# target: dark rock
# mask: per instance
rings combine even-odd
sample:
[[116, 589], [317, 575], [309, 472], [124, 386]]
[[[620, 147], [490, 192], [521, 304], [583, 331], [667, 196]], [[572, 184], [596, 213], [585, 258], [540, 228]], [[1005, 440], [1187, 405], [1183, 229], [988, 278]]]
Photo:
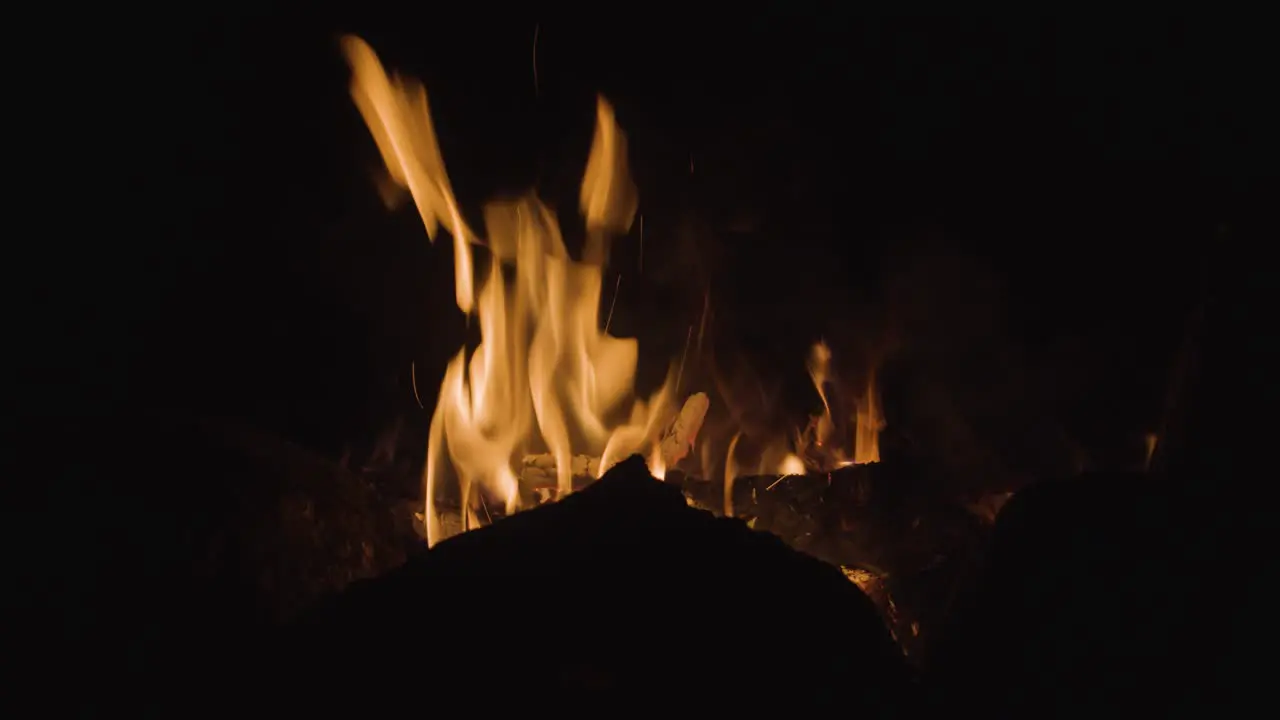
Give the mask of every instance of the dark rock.
[[[251, 661], [262, 633], [359, 577], [371, 577], [401, 564], [405, 554], [389, 506], [372, 485], [328, 460], [277, 436], [233, 424], [160, 413], [138, 413], [30, 423], [29, 453], [43, 461], [36, 488], [44, 495], [31, 505], [29, 537], [45, 537], [33, 579], [22, 586], [41, 589], [31, 602], [59, 616], [53, 627], [63, 630], [40, 643], [62, 674], [79, 672], [103, 680], [137, 707], [153, 708], [167, 695], [181, 695], [214, 679], [231, 689], [237, 667]], [[99, 709], [110, 703], [111, 696], [87, 691], [75, 700]]]
[[959, 606], [932, 659], [930, 674], [945, 706], [970, 705], [994, 717], [1083, 717], [1130, 703], [1148, 714], [1165, 717], [1228, 698], [1215, 698], [1212, 679], [1230, 659], [1224, 652], [1227, 635], [1216, 626], [1233, 611], [1210, 578], [1223, 567], [1218, 541], [1223, 509], [1199, 506], [1161, 477], [1111, 474], [1087, 476], [1035, 486], [1016, 494], [997, 518], [990, 556], [973, 592]]
[[227, 573], [237, 575], [252, 588], [254, 603], [274, 621], [287, 621], [325, 595], [338, 591], [356, 579], [372, 577], [404, 562], [403, 537], [412, 536], [393, 504], [368, 477], [348, 470], [283, 439], [232, 424], [203, 422], [195, 427], [223, 465], [224, 472], [204, 480], [222, 492], [236, 496], [206, 541], [206, 562], [193, 564], [193, 568], [215, 582], [225, 582]]
[[[924, 663], [934, 632], [949, 612], [956, 593], [970, 582], [987, 544], [991, 522], [955, 497], [947, 497], [931, 478], [902, 459], [842, 468], [830, 473], [787, 476], [743, 476], [734, 481], [734, 512], [754, 528], [772, 533], [794, 548], [837, 566], [866, 570], [878, 579], [883, 591], [872, 595], [883, 617], [914, 664]], [[683, 488], [699, 506], [721, 509], [722, 482], [691, 480], [672, 473], [666, 480]]]
[[565, 499], [443, 542], [422, 558], [376, 580], [357, 583], [290, 629], [288, 662], [312, 690], [291, 697], [310, 696], [330, 711], [338, 704], [421, 707], [424, 697], [479, 707], [510, 704], [526, 711], [594, 706], [617, 710], [619, 701], [675, 711], [693, 704], [727, 709], [785, 702], [788, 709], [841, 707], [872, 716], [895, 715], [911, 697], [912, 676], [870, 600], [833, 567], [791, 549], [776, 537], [689, 507], [677, 488], [653, 480], [638, 456], [618, 465], [597, 483]]

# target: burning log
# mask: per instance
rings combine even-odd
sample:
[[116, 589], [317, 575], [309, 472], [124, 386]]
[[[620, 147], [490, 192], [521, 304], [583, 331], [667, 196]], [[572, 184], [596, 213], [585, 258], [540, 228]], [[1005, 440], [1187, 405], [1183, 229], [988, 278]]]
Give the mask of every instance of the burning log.
[[698, 392], [689, 397], [672, 423], [660, 438], [659, 451], [664, 468], [674, 468], [692, 449], [710, 406], [710, 401], [706, 393]]
[[[557, 465], [555, 457], [550, 453], [527, 455], [522, 459], [520, 477], [521, 483], [531, 488], [554, 488], [557, 483]], [[574, 455], [571, 459], [572, 476], [577, 480], [587, 480], [596, 478], [599, 474], [600, 459], [583, 455]]]
[[[692, 448], [708, 411], [710, 403], [707, 394], [699, 392], [692, 395], [685, 402], [681, 410], [659, 438], [659, 454], [664, 468], [672, 468], [687, 456]], [[550, 453], [529, 454], [522, 458], [519, 476], [522, 485], [534, 490], [555, 488], [558, 468], [554, 455]], [[571, 473], [576, 485], [585, 484], [600, 476], [600, 458], [584, 455], [574, 455], [571, 459]]]

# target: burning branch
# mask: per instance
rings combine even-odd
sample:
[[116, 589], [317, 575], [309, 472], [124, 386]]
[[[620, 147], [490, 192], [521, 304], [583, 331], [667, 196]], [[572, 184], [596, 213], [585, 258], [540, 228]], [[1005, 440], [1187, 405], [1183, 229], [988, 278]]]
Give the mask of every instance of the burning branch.
[[620, 290], [621, 274], [618, 274], [615, 284], [615, 288], [604, 327], [604, 331], [606, 334], [609, 330]]
[[418, 390], [416, 380], [416, 361], [411, 361], [411, 384], [415, 400], [420, 408], [425, 409], [422, 403]]
[[704, 393], [700, 392], [692, 395], [685, 402], [680, 412], [659, 440], [659, 451], [665, 468], [672, 468], [689, 454], [705, 419], [710, 404], [709, 397]]
[[[664, 469], [673, 467], [686, 457], [692, 449], [709, 409], [710, 401], [706, 393], [695, 393], [687, 399], [680, 412], [658, 439], [658, 454]], [[541, 453], [523, 456], [519, 476], [521, 483], [534, 489], [555, 487], [557, 483], [558, 467], [553, 453]], [[601, 474], [600, 458], [586, 455], [574, 455], [571, 460], [571, 476], [577, 480], [593, 480]]]
[[[557, 487], [557, 465], [554, 455], [549, 452], [524, 456], [521, 463], [520, 482], [534, 488], [547, 487]], [[593, 479], [599, 475], [600, 458], [583, 455], [574, 455], [571, 460], [572, 476], [577, 479]]]

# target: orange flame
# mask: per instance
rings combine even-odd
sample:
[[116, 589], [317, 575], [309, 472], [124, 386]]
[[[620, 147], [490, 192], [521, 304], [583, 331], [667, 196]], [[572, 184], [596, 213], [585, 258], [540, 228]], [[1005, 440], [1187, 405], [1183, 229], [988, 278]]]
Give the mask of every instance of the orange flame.
[[[637, 340], [613, 338], [599, 329], [604, 249], [609, 234], [628, 230], [637, 210], [636, 194], [626, 169], [626, 141], [603, 97], [597, 102], [597, 127], [581, 191], [581, 203], [590, 237], [584, 263], [570, 259], [554, 213], [533, 195], [510, 202], [489, 203], [484, 212], [487, 243], [466, 226], [451, 188], [431, 122], [425, 88], [413, 80], [388, 76], [372, 49], [359, 38], [347, 37], [342, 44], [353, 72], [351, 91], [383, 157], [392, 180], [410, 191], [431, 239], [443, 224], [454, 240], [457, 305], [464, 312], [478, 314], [482, 341], [471, 355], [461, 348], [446, 370], [431, 425], [425, 474], [425, 520], [429, 545], [443, 538], [435, 497], [449, 465], [457, 476], [465, 519], [484, 495], [495, 495], [513, 512], [520, 503], [520, 479], [512, 467], [519, 457], [542, 449], [554, 458], [556, 486], [562, 494], [572, 489], [574, 449], [598, 457], [597, 476], [623, 457], [652, 447], [671, 410], [671, 382], [659, 389], [648, 402], [635, 401], [625, 422], [611, 423], [605, 419], [632, 397], [638, 350]], [[473, 244], [483, 244], [491, 251], [488, 272], [477, 294], [473, 285]], [[504, 278], [504, 265], [514, 269], [513, 280]]]
[[[482, 342], [471, 353], [462, 347], [446, 368], [430, 426], [424, 480], [427, 543], [433, 545], [445, 535], [435, 501], [447, 478], [456, 477], [463, 531], [479, 522], [477, 508], [489, 508], [486, 498], [501, 501], [509, 514], [519, 508], [523, 487], [547, 492], [552, 479], [558, 495], [572, 491], [574, 477], [598, 477], [618, 461], [638, 451], [647, 455], [651, 472], [659, 479], [690, 450], [707, 409], [707, 396], [696, 393], [676, 417], [674, 402], [680, 376], [674, 367], [664, 384], [646, 402], [633, 397], [639, 342], [611, 336], [599, 326], [602, 283], [609, 238], [627, 232], [638, 213], [637, 193], [627, 169], [627, 142], [606, 99], [598, 97], [596, 127], [579, 197], [588, 237], [581, 261], [569, 257], [555, 213], [533, 195], [484, 206], [484, 237], [467, 226], [452, 190], [430, 116], [426, 89], [413, 79], [388, 75], [373, 50], [357, 37], [345, 37], [342, 46], [352, 70], [351, 94], [380, 152], [390, 178], [384, 185], [409, 191], [432, 241], [442, 226], [454, 238], [455, 298], [460, 311], [478, 316]], [[759, 473], [803, 474], [809, 461], [820, 469], [879, 461], [878, 436], [883, 424], [872, 373], [855, 415], [852, 460], [834, 437], [836, 426], [827, 392], [832, 351], [822, 341], [812, 348], [808, 367], [825, 409], [793, 443], [780, 437], [760, 460]], [[741, 431], [729, 445], [725, 468], [725, 513], [732, 514], [732, 484], [740, 469], [734, 457]], [[488, 248], [487, 271], [477, 290], [473, 251], [476, 244]], [[818, 450], [816, 462], [805, 450]]]
[[818, 453], [822, 462], [818, 469], [824, 471], [853, 464], [875, 463], [880, 461], [879, 436], [885, 424], [880, 406], [874, 368], [868, 374], [865, 386], [857, 401], [853, 418], [852, 459], [848, 456], [846, 447], [840, 447], [838, 443], [833, 443], [836, 425], [828, 395], [827, 383], [832, 379], [830, 368], [832, 353], [824, 341], [820, 341], [811, 348], [808, 366], [808, 371], [823, 404], [823, 414], [814, 418], [797, 445], [812, 446]]
[[874, 369], [868, 375], [865, 391], [858, 405], [855, 417], [854, 464], [876, 463], [880, 461], [879, 435], [884, 426], [884, 419], [881, 411]]

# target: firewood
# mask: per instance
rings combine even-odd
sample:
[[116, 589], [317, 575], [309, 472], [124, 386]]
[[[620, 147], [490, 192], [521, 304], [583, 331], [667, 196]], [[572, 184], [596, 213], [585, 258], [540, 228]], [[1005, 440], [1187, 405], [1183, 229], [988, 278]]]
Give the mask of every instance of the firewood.
[[659, 451], [665, 468], [674, 468], [692, 449], [709, 408], [710, 402], [706, 393], [698, 392], [688, 397], [679, 413], [661, 437]]
[[[705, 393], [695, 393], [687, 399], [681, 410], [659, 438], [659, 452], [666, 467], [673, 467], [690, 453], [711, 402]], [[531, 489], [555, 487], [557, 483], [557, 466], [555, 456], [549, 452], [523, 456], [519, 476], [522, 484]], [[575, 481], [586, 481], [593, 480], [600, 475], [600, 458], [579, 454], [571, 457], [571, 474]]]
[[[523, 456], [519, 480], [530, 488], [553, 487], [557, 485], [557, 466], [555, 457], [550, 452]], [[593, 479], [599, 475], [599, 458], [582, 455], [574, 455], [571, 459], [571, 474], [576, 479]]]

